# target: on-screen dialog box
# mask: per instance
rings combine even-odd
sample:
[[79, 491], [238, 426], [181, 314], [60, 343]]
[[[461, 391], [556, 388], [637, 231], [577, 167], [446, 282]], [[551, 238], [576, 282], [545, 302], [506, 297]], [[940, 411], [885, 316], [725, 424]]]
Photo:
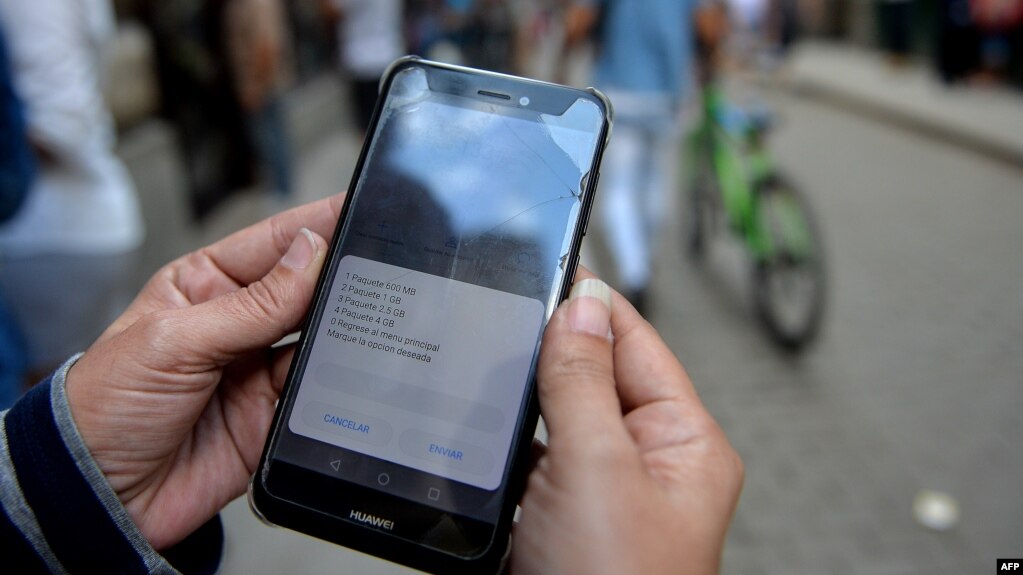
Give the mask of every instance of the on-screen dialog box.
[[341, 260], [289, 422], [294, 433], [491, 491], [500, 486], [544, 316], [544, 306], [539, 300], [349, 255]]

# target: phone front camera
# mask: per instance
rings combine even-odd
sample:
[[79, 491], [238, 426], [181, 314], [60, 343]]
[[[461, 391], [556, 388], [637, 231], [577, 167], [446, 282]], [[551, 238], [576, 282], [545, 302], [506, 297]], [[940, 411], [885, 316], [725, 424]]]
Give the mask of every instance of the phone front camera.
[[519, 101], [520, 105], [524, 107], [529, 105], [531, 100], [527, 97], [521, 97]]

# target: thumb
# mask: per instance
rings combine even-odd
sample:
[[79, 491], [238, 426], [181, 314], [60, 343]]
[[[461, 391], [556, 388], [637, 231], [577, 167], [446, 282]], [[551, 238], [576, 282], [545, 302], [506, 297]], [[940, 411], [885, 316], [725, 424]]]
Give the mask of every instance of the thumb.
[[626, 432], [622, 423], [621, 407], [615, 387], [612, 343], [610, 338], [611, 290], [604, 282], [596, 279], [584, 279], [574, 285], [569, 299], [554, 314], [544, 335], [538, 371], [539, 396], [545, 421], [549, 429], [552, 443], [560, 437], [567, 437], [571, 443], [576, 436], [586, 443], [612, 432]]
[[303, 227], [293, 241], [288, 251], [264, 277], [240, 289], [185, 310], [194, 329], [188, 330], [195, 336], [193, 349], [218, 365], [226, 364], [244, 353], [268, 347], [298, 327], [308, 309], [326, 253], [325, 239]]

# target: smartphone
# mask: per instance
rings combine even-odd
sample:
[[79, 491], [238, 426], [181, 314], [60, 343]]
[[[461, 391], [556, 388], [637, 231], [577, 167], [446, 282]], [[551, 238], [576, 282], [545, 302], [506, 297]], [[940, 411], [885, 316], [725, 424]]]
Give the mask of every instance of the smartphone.
[[597, 182], [600, 158], [610, 135], [611, 106], [597, 90], [582, 90], [407, 57], [393, 64], [381, 83], [381, 95], [346, 200], [250, 492], [251, 506], [264, 520], [418, 569], [439, 572], [496, 572], [508, 547], [512, 518], [525, 481], [527, 460], [538, 416], [535, 375], [540, 342], [547, 321], [571, 286]]

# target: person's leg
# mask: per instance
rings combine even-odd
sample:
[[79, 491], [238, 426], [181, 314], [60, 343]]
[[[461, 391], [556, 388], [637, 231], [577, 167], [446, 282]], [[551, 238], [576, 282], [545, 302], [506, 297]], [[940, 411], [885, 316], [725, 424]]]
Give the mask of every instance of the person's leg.
[[1023, 88], [1023, 23], [1018, 23], [1014, 30], [1010, 31], [1010, 40], [1011, 44], [1010, 51], [1011, 57], [1009, 73], [1009, 82], [1018, 88]]
[[643, 207], [646, 221], [648, 249], [652, 257], [656, 254], [661, 231], [667, 218], [674, 217], [679, 213], [676, 198], [679, 189], [678, 166], [680, 162], [679, 137], [673, 116], [667, 115], [645, 136], [646, 146], [644, 153], [648, 158], [648, 175], [644, 189]]
[[258, 127], [261, 152], [265, 164], [269, 170], [273, 193], [286, 198], [291, 196], [293, 188], [291, 142], [288, 134], [284, 103], [280, 95], [274, 94], [259, 113]]
[[907, 1], [905, 2], [897, 2], [890, 4], [891, 16], [891, 51], [896, 55], [902, 58], [908, 57], [912, 53], [913, 29], [913, 6], [912, 2]]
[[599, 201], [601, 208], [604, 231], [622, 288], [627, 293], [640, 292], [646, 288], [649, 277], [649, 253], [645, 239], [646, 234], [643, 211], [640, 201], [643, 178], [643, 132], [634, 126], [624, 124], [616, 127], [615, 135], [603, 162], [603, 184]]

